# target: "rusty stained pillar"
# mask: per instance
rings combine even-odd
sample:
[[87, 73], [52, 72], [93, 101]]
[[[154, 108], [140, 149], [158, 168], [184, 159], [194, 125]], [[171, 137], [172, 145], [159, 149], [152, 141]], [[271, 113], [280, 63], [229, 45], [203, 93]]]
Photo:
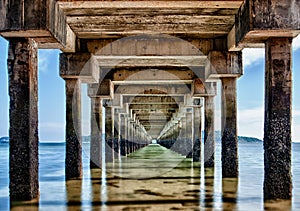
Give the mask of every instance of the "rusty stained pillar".
[[193, 128], [194, 126], [193, 134], [194, 132], [193, 139], [193, 161], [196, 162], [200, 162], [201, 160], [201, 138], [202, 134], [201, 134], [202, 129], [201, 118], [201, 107], [199, 106], [193, 108]]
[[9, 43], [8, 62], [9, 87], [10, 105], [9, 113], [10, 121], [9, 135], [10, 139], [9, 146], [9, 177], [10, 201], [29, 200], [38, 197], [39, 193], [38, 168], [38, 84], [37, 61], [37, 43], [31, 39], [17, 38], [19, 39], [11, 39]]
[[214, 125], [215, 111], [214, 96], [206, 96], [205, 98], [204, 113], [205, 117], [204, 128], [204, 166], [207, 167], [214, 167], [215, 153], [215, 130]]
[[291, 104], [292, 88], [292, 75], [291, 68], [292, 61], [291, 54], [291, 38], [270, 38], [266, 43], [265, 94], [265, 111], [264, 134], [264, 200], [275, 199], [290, 199], [292, 194], [291, 161], [291, 112], [292, 108]]
[[221, 155], [222, 165], [222, 178], [231, 177], [238, 177], [238, 151], [237, 128], [237, 114], [236, 91], [236, 77], [229, 77], [227, 78], [221, 78], [222, 84], [222, 120], [221, 124], [222, 128], [222, 151]]
[[81, 123], [81, 84], [79, 79], [75, 78], [73, 79], [69, 78], [65, 79], [66, 97], [66, 151], [65, 166], [66, 180], [79, 177], [83, 176], [82, 175], [82, 146]]
[[91, 169], [96, 168], [101, 168], [101, 164], [102, 164], [101, 160], [102, 156], [102, 99], [98, 97], [92, 97], [91, 100], [91, 132], [90, 153], [90, 167]]
[[113, 128], [113, 124], [112, 117], [113, 119], [112, 112], [113, 108], [108, 106], [106, 106], [105, 109], [105, 153], [106, 161], [111, 162], [113, 159], [113, 139], [113, 134], [114, 130]]

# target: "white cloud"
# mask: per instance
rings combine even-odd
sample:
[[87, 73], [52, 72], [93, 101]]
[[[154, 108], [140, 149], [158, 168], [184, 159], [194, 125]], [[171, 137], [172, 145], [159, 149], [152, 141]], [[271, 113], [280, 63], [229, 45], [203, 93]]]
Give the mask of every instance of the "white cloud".
[[242, 136], [246, 136], [255, 137], [261, 139], [263, 138], [263, 129], [264, 115], [264, 111], [263, 107], [256, 107], [258, 108], [246, 109], [242, 109], [238, 110], [238, 134]]
[[38, 70], [44, 73], [48, 72], [49, 68], [50, 62], [52, 62], [53, 56], [58, 56], [58, 50], [54, 49], [43, 49], [38, 51]]
[[294, 51], [299, 49], [300, 47], [300, 36], [297, 36], [297, 37], [293, 39], [293, 49]]
[[265, 49], [263, 48], [247, 48], [243, 49], [243, 65], [244, 67], [248, 67], [249, 66], [257, 63], [262, 61], [264, 59], [265, 53]]
[[65, 123], [61, 122], [40, 122], [39, 125], [39, 129], [45, 131], [50, 132], [48, 131], [62, 130], [60, 129], [64, 130], [65, 126]]

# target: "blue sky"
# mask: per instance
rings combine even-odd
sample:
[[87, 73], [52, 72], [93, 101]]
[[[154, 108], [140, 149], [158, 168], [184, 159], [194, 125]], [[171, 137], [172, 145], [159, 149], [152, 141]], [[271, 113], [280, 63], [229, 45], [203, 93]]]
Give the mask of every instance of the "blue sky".
[[[41, 141], [64, 141], [65, 111], [65, 84], [63, 79], [59, 77], [58, 64], [58, 58], [59, 50], [39, 50], [39, 135]], [[238, 133], [239, 135], [256, 137], [262, 139], [263, 137], [264, 95], [264, 49], [244, 49], [243, 53], [244, 75], [238, 79]], [[7, 68], [6, 63], [8, 42], [0, 37], [0, 136], [7, 136], [9, 124], [8, 110], [9, 106]], [[292, 136], [294, 141], [300, 141], [300, 133], [296, 133], [300, 127], [300, 72], [297, 71], [300, 64], [300, 38], [296, 38], [293, 42], [294, 49], [293, 54], [293, 121]], [[84, 94], [83, 97], [83, 134], [86, 135], [89, 133], [89, 121], [88, 117], [89, 111], [89, 98]], [[220, 97], [216, 98], [216, 129], [220, 130]], [[83, 87], [83, 94], [86, 93], [86, 87]]]

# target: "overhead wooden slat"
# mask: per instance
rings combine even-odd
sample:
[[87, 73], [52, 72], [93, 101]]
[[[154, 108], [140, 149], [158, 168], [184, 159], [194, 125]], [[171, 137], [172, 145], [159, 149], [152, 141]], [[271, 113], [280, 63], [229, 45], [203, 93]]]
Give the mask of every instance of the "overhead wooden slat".
[[235, 15], [239, 9], [235, 8], [183, 8], [179, 9], [169, 8], [140, 8], [132, 10], [130, 10], [127, 8], [95, 8], [91, 9], [81, 8], [63, 8], [64, 12], [68, 17], [77, 16], [77, 17], [84, 16], [97, 16], [101, 15], [105, 16], [110, 15], [136, 15], [138, 16], [147, 14], [153, 16], [158, 14], [165, 15], [176, 15], [180, 14], [189, 15], [209, 15], [214, 16]]
[[97, 16], [72, 16], [67, 18], [67, 23], [74, 25], [88, 24], [107, 25], [113, 25], [118, 24], [116, 25], [131, 24], [199, 24], [197, 25], [206, 24], [218, 25], [220, 24], [225, 25], [229, 25], [234, 23], [234, 16], [223, 15], [223, 16], [196, 15], [157, 15], [153, 16], [151, 15], [145, 14], [141, 16], [133, 15], [115, 15], [105, 16], [101, 15]]
[[165, 9], [172, 8], [178, 9], [185, 8], [239, 8], [244, 1], [242, 0], [226, 0], [220, 1], [212, 0], [210, 1], [204, 0], [176, 1], [151, 1], [147, 0], [141, 1], [142, 0], [134, 1], [106, 1], [100, 0], [96, 1], [68, 0], [58, 0], [60, 8], [65, 9], [65, 8], [72, 9], [84, 9], [107, 8], [129, 8], [133, 9], [138, 8], [167, 8]]

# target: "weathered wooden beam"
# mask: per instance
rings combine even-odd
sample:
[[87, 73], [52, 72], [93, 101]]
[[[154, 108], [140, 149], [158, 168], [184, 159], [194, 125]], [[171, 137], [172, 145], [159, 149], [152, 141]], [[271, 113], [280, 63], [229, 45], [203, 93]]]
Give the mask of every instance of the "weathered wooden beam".
[[114, 89], [114, 92], [118, 94], [129, 95], [170, 95], [168, 96], [176, 95], [176, 96], [184, 94], [191, 93], [191, 90], [190, 85], [186, 84], [188, 85], [116, 85]]
[[99, 78], [99, 67], [93, 55], [89, 53], [61, 53], [60, 56], [60, 76], [65, 79], [71, 79], [73, 78], [80, 79], [82, 83], [94, 83], [98, 82]]
[[263, 43], [270, 37], [294, 37], [300, 33], [300, 21], [299, 17], [300, 9], [300, 2], [293, 0], [274, 0], [264, 1], [246, 0], [243, 4], [239, 10], [238, 14], [236, 15], [235, 28], [235, 44], [242, 47], [248, 43], [254, 42]]
[[208, 56], [209, 60], [209, 64], [208, 62], [206, 68], [205, 72], [205, 76], [206, 82], [213, 81], [218, 79], [221, 77], [239, 77], [243, 74], [242, 57], [242, 52], [231, 52], [225, 51], [227, 52], [215, 51], [211, 51]]
[[146, 68], [155, 67], [183, 67], [204, 66], [207, 62], [207, 57], [203, 55], [171, 56], [165, 56], [167, 55], [161, 56], [132, 56], [126, 55], [128, 56], [96, 56], [97, 59], [100, 67], [122, 68], [139, 67], [148, 67]]
[[175, 109], [179, 107], [178, 104], [130, 104], [129, 107], [130, 109], [135, 110], [152, 110], [169, 109]]
[[[114, 97], [114, 87], [110, 79], [105, 79], [97, 83], [93, 83], [88, 85], [88, 96], [91, 97], [99, 97], [103, 99], [113, 99]], [[111, 102], [117, 104], [119, 104], [118, 97], [115, 102]], [[116, 102], [117, 100], [118, 102]]]
[[205, 81], [199, 78], [197, 78], [193, 80], [192, 87], [192, 91], [191, 95], [194, 97], [200, 97], [211, 96], [215, 96], [217, 93], [216, 84], [217, 86], [216, 82], [203, 82]]
[[67, 52], [74, 52], [75, 48], [75, 34], [66, 23], [66, 17], [65, 15], [56, 4], [56, 0], [44, 1], [40, 0], [28, 1], [16, 0], [18, 1], [2, 1], [0, 7], [0, 34], [4, 37], [8, 38], [13, 37], [29, 37], [34, 38], [40, 47], [46, 48], [48, 47], [59, 48]]
[[177, 104], [184, 101], [184, 97], [182, 96], [155, 96], [151, 97], [143, 96], [124, 96], [123, 101], [124, 103], [135, 104], [172, 104]]
[[[162, 35], [156, 35], [152, 33], [150, 34], [145, 34], [139, 35], [131, 34], [133, 36], [125, 37], [121, 39], [111, 38], [113, 39], [105, 38], [99, 39], [99, 37], [94, 39], [91, 38], [87, 39], [81, 39], [78, 47], [80, 52], [87, 52], [92, 53], [96, 55], [103, 56], [173, 56], [195, 56], [208, 55], [209, 52], [214, 50], [218, 51], [227, 50], [226, 41], [226, 37], [206, 38], [191, 38], [194, 37], [192, 33], [189, 33], [190, 37], [185, 37], [184, 39], [172, 36]], [[203, 33], [208, 33], [206, 32], [200, 32]], [[196, 34], [199, 35], [199, 32]]]

